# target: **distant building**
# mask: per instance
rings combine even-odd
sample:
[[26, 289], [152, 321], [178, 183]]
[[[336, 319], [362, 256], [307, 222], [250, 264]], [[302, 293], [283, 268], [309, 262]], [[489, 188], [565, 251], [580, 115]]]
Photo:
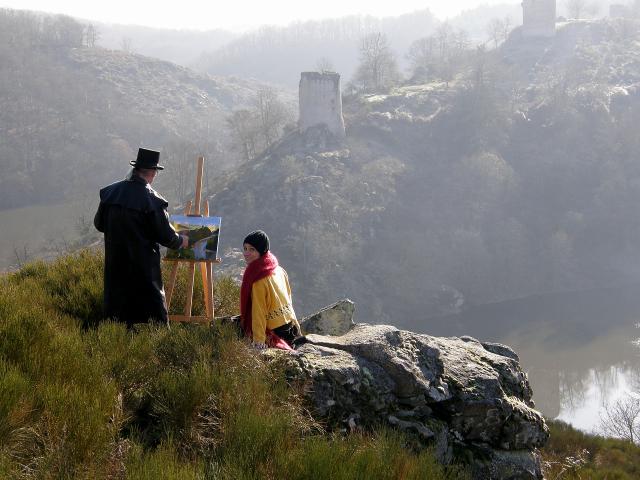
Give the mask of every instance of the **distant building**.
[[345, 137], [345, 129], [342, 111], [342, 101], [340, 83], [340, 74], [332, 72], [302, 72], [299, 87], [299, 128], [302, 133], [312, 126], [325, 124], [331, 132], [340, 137]]
[[556, 30], [555, 26], [556, 18], [556, 0], [523, 0], [522, 4], [523, 10], [523, 18], [522, 35], [525, 37], [554, 37]]

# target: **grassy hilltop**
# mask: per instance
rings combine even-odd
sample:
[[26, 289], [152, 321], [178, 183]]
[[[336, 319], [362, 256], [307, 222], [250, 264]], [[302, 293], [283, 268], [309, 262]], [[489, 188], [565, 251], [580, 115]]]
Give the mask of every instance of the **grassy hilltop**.
[[[142, 328], [134, 335], [118, 324], [102, 321], [102, 255], [86, 251], [58, 259], [55, 263], [33, 262], [17, 272], [0, 277], [0, 478], [16, 478], [157, 479], [252, 478], [323, 479], [371, 478], [394, 479], [463, 479], [469, 476], [461, 467], [441, 467], [430, 452], [411, 452], [403, 436], [389, 431], [328, 434], [305, 408], [299, 387], [289, 386], [279, 372], [260, 360], [232, 330], [220, 327], [175, 326], [171, 328]], [[553, 437], [544, 454], [549, 478], [637, 478], [640, 448], [618, 441], [589, 437], [560, 424], [552, 424]], [[223, 277], [217, 281], [216, 313], [223, 315], [237, 313], [238, 286]], [[184, 294], [184, 278], [176, 290], [176, 304]], [[194, 303], [195, 314], [203, 309], [202, 303]], [[195, 298], [202, 298], [198, 282]]]
[[[413, 453], [404, 448], [403, 438], [388, 432], [342, 436], [325, 435], [322, 426], [310, 418], [296, 389], [288, 387], [283, 378], [264, 363], [230, 329], [193, 327], [143, 328], [136, 334], [129, 334], [123, 326], [108, 322], [100, 323], [102, 307], [102, 255], [85, 252], [47, 264], [40, 262], [27, 265], [18, 272], [0, 278], [0, 478], [174, 478], [178, 479], [239, 478], [464, 478], [458, 469], [443, 469], [429, 452]], [[236, 313], [239, 288], [227, 279], [218, 279], [216, 312], [222, 315]], [[196, 314], [203, 306], [194, 304]]]

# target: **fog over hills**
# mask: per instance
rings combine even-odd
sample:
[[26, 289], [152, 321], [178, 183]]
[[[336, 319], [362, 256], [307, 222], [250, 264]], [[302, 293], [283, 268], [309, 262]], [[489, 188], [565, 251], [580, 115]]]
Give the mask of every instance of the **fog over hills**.
[[217, 49], [236, 38], [238, 34], [221, 29], [205, 31], [185, 30], [176, 30], [130, 25], [123, 25], [84, 21], [85, 22], [94, 24], [98, 32], [97, 44], [105, 48], [117, 50], [127, 47], [131, 51], [139, 54], [164, 60], [184, 66], [193, 65], [200, 56], [205, 52]]
[[[355, 298], [363, 315], [387, 320], [396, 308], [419, 321], [472, 305], [542, 292], [590, 288], [639, 280], [637, 237], [640, 228], [635, 219], [637, 164], [632, 160], [638, 149], [635, 128], [638, 117], [638, 30], [636, 21], [611, 20], [570, 22], [561, 26], [555, 39], [523, 40], [517, 28], [497, 50], [454, 40], [422, 64], [412, 62], [411, 78], [372, 93], [354, 91], [345, 97], [346, 142], [337, 144], [320, 132], [307, 137], [292, 130], [261, 154], [260, 134], [248, 113], [263, 85], [252, 81], [210, 76], [134, 53], [89, 46], [86, 26], [66, 17], [38, 17], [31, 14], [2, 11], [2, 66], [1, 153], [6, 162], [0, 186], [1, 209], [65, 201], [82, 194], [95, 195], [96, 188], [120, 177], [139, 145], [161, 146], [168, 169], [157, 185], [176, 205], [190, 195], [192, 161], [199, 153], [207, 156], [207, 186], [215, 213], [224, 217], [223, 248], [232, 247], [250, 229], [263, 227], [273, 235], [274, 245], [294, 279], [301, 311], [310, 311], [341, 295]], [[426, 11], [414, 18], [414, 25], [438, 24]], [[290, 84], [299, 81], [299, 71], [290, 72]], [[353, 18], [326, 27], [352, 25]], [[406, 42], [420, 29], [404, 31]], [[341, 39], [357, 36], [348, 28]], [[273, 139], [280, 133], [262, 132]]]
[[[436, 17], [427, 9], [401, 15], [379, 18], [374, 16], [360, 15], [295, 22], [286, 26], [263, 26], [241, 34], [220, 30], [199, 32], [94, 23], [99, 33], [97, 43], [107, 48], [118, 49], [125, 47], [137, 53], [170, 61], [188, 67], [218, 75], [236, 75], [294, 87], [297, 85], [297, 75], [300, 71], [316, 69], [320, 61], [328, 62], [348, 80], [357, 69], [359, 45], [363, 36], [369, 33], [379, 31], [385, 34], [402, 69], [408, 66], [406, 55], [411, 43], [432, 34], [444, 22]], [[488, 27], [491, 20], [508, 18], [513, 28], [522, 22], [522, 10], [520, 4], [482, 5], [445, 21], [453, 28], [464, 30], [473, 44], [485, 43], [489, 38]]]
[[409, 328], [428, 325], [428, 317], [478, 304], [544, 292], [573, 290], [621, 284], [640, 280], [639, 245], [640, 224], [634, 212], [640, 196], [635, 186], [640, 175], [636, 159], [639, 144], [634, 129], [640, 114], [637, 86], [640, 82], [638, 24], [607, 20], [566, 23], [552, 40], [525, 40], [516, 32], [496, 51], [471, 51], [449, 80], [403, 85], [386, 93], [345, 98], [346, 142], [335, 144], [320, 132], [291, 135], [261, 157], [239, 169], [218, 191], [211, 201], [226, 219], [227, 238], [239, 238], [246, 230], [260, 226], [272, 232], [274, 253], [280, 254], [293, 279], [302, 311], [312, 311], [329, 298], [349, 296], [358, 303], [361, 321], [404, 318]]
[[3, 47], [0, 53], [2, 68], [2, 105], [0, 120], [3, 130], [2, 157], [8, 159], [0, 188], [0, 208], [63, 200], [73, 192], [87, 192], [110, 179], [122, 157], [132, 157], [140, 144], [164, 146], [179, 143], [202, 146], [224, 141], [225, 116], [234, 108], [248, 104], [257, 86], [244, 81], [216, 79], [166, 62], [121, 51], [107, 50], [83, 44], [83, 26], [67, 17], [53, 17], [49, 20], [41, 20], [29, 14], [3, 13]]
[[60, 205], [67, 215], [80, 216], [80, 211], [64, 205], [89, 197], [88, 201], [82, 200], [88, 211], [94, 209], [98, 187], [123, 178], [140, 145], [163, 150], [163, 162], [174, 174], [159, 179], [160, 190], [172, 200], [182, 197], [191, 186], [192, 159], [199, 155], [206, 155], [208, 173], [220, 172], [238, 163], [242, 158], [232, 146], [227, 117], [236, 109], [249, 108], [254, 104], [256, 93], [265, 85], [251, 81], [210, 76], [164, 61], [121, 50], [108, 50], [97, 46], [89, 24], [82, 24], [69, 17], [42, 15], [30, 12], [0, 10], [0, 156], [3, 172], [0, 178], [0, 212], [7, 212], [7, 218], [21, 218], [20, 228], [11, 228], [0, 243], [0, 268], [4, 267], [13, 249], [28, 244], [32, 254], [43, 248], [42, 242], [52, 235], [61, 243], [77, 236], [73, 231], [74, 220], [66, 217], [57, 220], [66, 230], [53, 233], [42, 227], [38, 238], [28, 239], [18, 231], [32, 222], [28, 218], [42, 218], [42, 212], [30, 210], [14, 214], [9, 210], [17, 208]]
[[295, 23], [286, 27], [264, 27], [254, 32], [249, 32], [223, 46], [204, 55], [195, 65], [198, 69], [212, 73], [224, 75], [231, 74], [263, 79], [267, 81], [293, 86], [297, 85], [297, 76], [300, 71], [314, 70], [321, 59], [325, 59], [331, 65], [331, 69], [341, 72], [344, 78], [349, 79], [355, 70], [358, 62], [358, 50], [362, 37], [371, 32], [380, 32], [386, 35], [394, 52], [404, 65], [404, 55], [410, 44], [415, 40], [433, 33], [439, 22], [427, 9], [396, 17], [379, 18], [368, 16], [351, 16], [333, 19]]

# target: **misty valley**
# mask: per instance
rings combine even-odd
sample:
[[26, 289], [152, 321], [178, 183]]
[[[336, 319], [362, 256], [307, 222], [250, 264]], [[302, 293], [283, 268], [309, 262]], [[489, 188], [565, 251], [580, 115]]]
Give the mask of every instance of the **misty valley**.
[[[378, 478], [605, 478], [608, 471], [624, 479], [640, 475], [634, 444], [640, 443], [640, 215], [640, 1], [599, 10], [580, 1], [526, 0], [519, 6], [483, 6], [443, 22], [426, 10], [390, 18], [355, 16], [264, 28], [247, 33], [163, 31], [90, 22], [65, 16], [0, 8], [0, 368], [8, 401], [0, 404], [0, 476], [44, 471], [71, 472], [71, 478], [146, 478], [142, 472], [174, 462], [178, 478], [239, 478], [259, 464], [258, 478], [302, 478], [317, 466], [265, 459], [254, 453], [245, 457], [241, 437], [261, 441], [260, 432], [279, 431], [282, 450], [324, 460], [329, 451], [348, 457], [331, 435], [354, 435], [353, 452], [394, 452], [395, 466], [418, 462], [414, 477], [393, 472]], [[259, 228], [267, 232], [276, 257], [286, 268], [300, 320], [348, 297], [356, 305], [340, 334], [314, 330], [298, 356], [282, 360], [287, 379], [278, 377], [277, 354], [235, 379], [224, 376], [238, 365], [252, 365], [254, 353], [228, 332], [171, 328], [169, 332], [143, 331], [137, 337], [101, 321], [104, 237], [93, 226], [100, 188], [124, 178], [139, 146], [159, 149], [163, 166], [152, 186], [166, 198], [171, 215], [181, 215], [195, 194], [196, 158], [204, 156], [203, 197], [217, 223], [210, 225], [185, 217], [174, 226], [191, 242], [172, 253], [176, 258], [216, 260], [216, 318], [237, 316], [244, 235]], [[77, 405], [99, 405], [93, 427], [76, 426], [77, 451], [43, 447], [49, 426], [33, 412], [64, 412], [64, 395], [53, 388], [37, 398], [27, 395], [46, 373], [31, 351], [52, 357], [51, 380], [65, 382], [75, 362], [46, 342], [57, 342], [87, 361], [78, 378]], [[365, 469], [313, 478], [352, 478], [376, 464], [368, 457], [343, 468]], [[107, 401], [89, 400], [85, 382], [94, 377], [107, 379], [98, 389]], [[278, 406], [292, 410], [272, 423], [259, 414]], [[616, 407], [634, 415], [625, 428], [615, 426]], [[376, 437], [379, 425], [401, 431], [408, 437]], [[437, 461], [425, 471], [424, 445]], [[624, 450], [624, 460], [609, 459], [609, 448]], [[23, 300], [31, 288], [42, 305]], [[71, 420], [59, 421], [62, 439]], [[93, 441], [83, 428], [102, 431]], [[336, 398], [305, 397], [333, 391]], [[189, 295], [179, 280], [176, 296]], [[346, 363], [331, 371], [330, 359]], [[95, 461], [96, 450], [111, 452]], [[576, 437], [590, 445], [579, 449]]]

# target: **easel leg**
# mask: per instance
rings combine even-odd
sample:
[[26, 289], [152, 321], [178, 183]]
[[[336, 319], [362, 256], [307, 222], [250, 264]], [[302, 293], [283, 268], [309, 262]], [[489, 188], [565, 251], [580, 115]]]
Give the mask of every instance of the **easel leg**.
[[191, 317], [192, 306], [193, 294], [194, 278], [195, 268], [195, 263], [190, 263], [188, 267], [188, 276], [187, 278], [188, 282], [186, 294], [186, 300], [184, 314], [187, 317]]
[[200, 265], [200, 270], [202, 281], [202, 285], [204, 296], [206, 317], [210, 317], [211, 302], [211, 298], [209, 294], [209, 281], [207, 272], [208, 264], [200, 261], [199, 267]]
[[[167, 293], [167, 309], [169, 309], [173, 292], [175, 286], [177, 274], [179, 263], [175, 261], [172, 266], [168, 288]], [[188, 201], [185, 207], [184, 215], [189, 215], [192, 207], [192, 202]], [[189, 313], [186, 315], [190, 316], [191, 308], [189, 299], [191, 298], [192, 294], [187, 294], [187, 303], [189, 303]], [[191, 291], [192, 289], [192, 283], [191, 285]]]
[[178, 268], [178, 262], [173, 262], [172, 267], [166, 291], [166, 296], [167, 310], [169, 310], [176, 281]]
[[[212, 323], [214, 316], [214, 303], [212, 273], [212, 264], [207, 262], [199, 264], [201, 265], [202, 282], [206, 307], [206, 314]], [[209, 217], [209, 201], [204, 201], [204, 215]]]
[[214, 285], [213, 268], [213, 264], [209, 263], [206, 265], [207, 269], [206, 274], [207, 272], [207, 290], [209, 294], [210, 298], [210, 313], [209, 315], [213, 323], [215, 311], [214, 304]]
[[[200, 215], [201, 201], [202, 179], [203, 174], [204, 158], [203, 156], [199, 156], [197, 162], [197, 173], [195, 189], [195, 199], [194, 208], [195, 208], [194, 215]], [[189, 266], [188, 275], [188, 284], [186, 301], [184, 314], [187, 318], [191, 317], [193, 295], [193, 291], [195, 268], [195, 263], [191, 263]]]

